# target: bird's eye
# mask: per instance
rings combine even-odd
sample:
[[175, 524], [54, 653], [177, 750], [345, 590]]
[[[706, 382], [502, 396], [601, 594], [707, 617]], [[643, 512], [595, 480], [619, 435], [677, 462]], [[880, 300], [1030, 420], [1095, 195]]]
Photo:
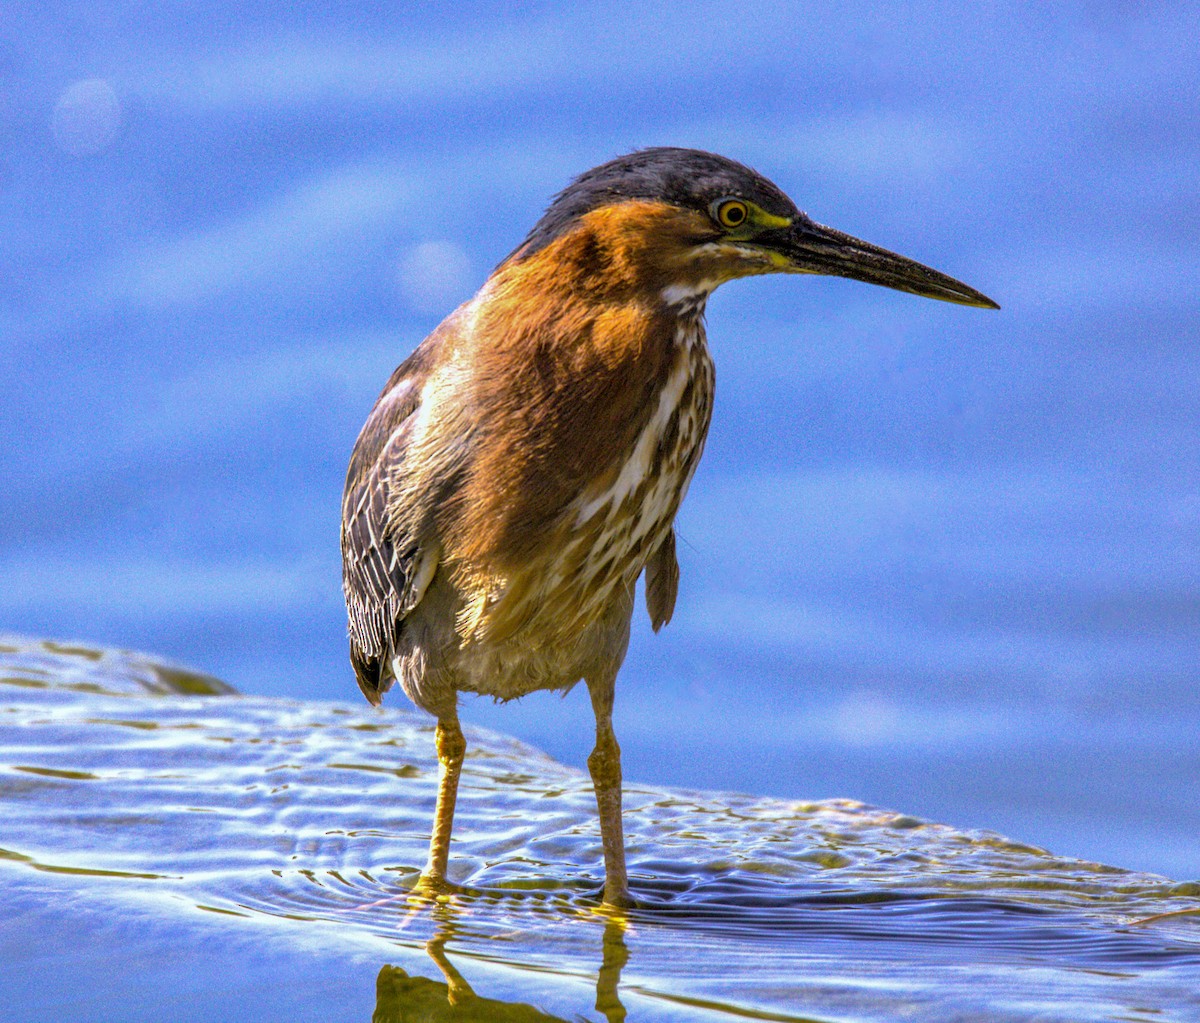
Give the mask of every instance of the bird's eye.
[[727, 228], [735, 228], [741, 225], [746, 221], [748, 214], [748, 209], [745, 203], [737, 199], [725, 199], [717, 202], [714, 209], [715, 217], [720, 224]]

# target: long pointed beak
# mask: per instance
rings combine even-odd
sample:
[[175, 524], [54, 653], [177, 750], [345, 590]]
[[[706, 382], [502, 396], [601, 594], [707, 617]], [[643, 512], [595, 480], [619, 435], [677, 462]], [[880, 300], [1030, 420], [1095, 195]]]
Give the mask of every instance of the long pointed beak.
[[980, 292], [949, 276], [913, 260], [804, 218], [781, 232], [784, 236], [778, 239], [777, 248], [790, 261], [789, 272], [836, 275], [911, 293], [920, 296], [970, 306], [999, 309], [998, 304]]

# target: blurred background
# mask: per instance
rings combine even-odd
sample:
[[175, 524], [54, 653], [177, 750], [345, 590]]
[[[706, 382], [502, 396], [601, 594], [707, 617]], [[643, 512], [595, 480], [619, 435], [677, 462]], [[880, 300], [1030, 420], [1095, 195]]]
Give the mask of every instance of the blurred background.
[[[1196, 5], [1067, 2], [1051, 5], [533, 4], [376, 5], [7, 3], [0, 17], [0, 625], [10, 631], [144, 649], [217, 675], [246, 692], [326, 700], [359, 700], [346, 656], [338, 539], [341, 486], [355, 435], [392, 368], [515, 246], [556, 191], [585, 168], [641, 145], [695, 145], [745, 161], [773, 179], [816, 219], [943, 269], [999, 300], [1001, 313], [965, 309], [830, 278], [753, 279], [724, 287], [708, 304], [719, 396], [707, 453], [678, 522], [683, 582], [675, 621], [656, 638], [640, 610], [617, 698], [626, 779], [812, 798], [848, 796], [1122, 865], [1200, 877], [1200, 650], [1200, 349], [1198, 338], [1200, 14]], [[467, 698], [464, 719], [521, 736], [580, 767], [593, 741], [586, 692], [498, 706]]]

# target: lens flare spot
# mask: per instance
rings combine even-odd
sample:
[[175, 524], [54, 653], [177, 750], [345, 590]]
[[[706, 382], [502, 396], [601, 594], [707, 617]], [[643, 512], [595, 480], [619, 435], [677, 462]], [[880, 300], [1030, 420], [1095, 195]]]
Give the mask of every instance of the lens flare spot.
[[51, 129], [55, 142], [60, 149], [73, 156], [84, 156], [97, 154], [107, 148], [115, 138], [121, 124], [121, 106], [118, 97], [108, 82], [102, 79], [87, 79], [75, 82], [63, 91], [56, 102], [51, 121]]

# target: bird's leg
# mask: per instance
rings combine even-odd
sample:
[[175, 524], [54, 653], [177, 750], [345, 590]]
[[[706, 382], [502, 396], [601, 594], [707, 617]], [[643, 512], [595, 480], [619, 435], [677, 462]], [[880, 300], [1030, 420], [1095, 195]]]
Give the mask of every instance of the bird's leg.
[[587, 760], [597, 801], [606, 873], [603, 902], [618, 907], [630, 907], [634, 904], [628, 889], [623, 832], [620, 751], [611, 722], [615, 678], [607, 678], [595, 682], [587, 680], [596, 720], [596, 746]]
[[439, 762], [439, 781], [428, 863], [420, 879], [421, 888], [436, 890], [444, 886], [457, 791], [466, 746], [456, 713], [439, 718], [436, 728], [436, 745]]

